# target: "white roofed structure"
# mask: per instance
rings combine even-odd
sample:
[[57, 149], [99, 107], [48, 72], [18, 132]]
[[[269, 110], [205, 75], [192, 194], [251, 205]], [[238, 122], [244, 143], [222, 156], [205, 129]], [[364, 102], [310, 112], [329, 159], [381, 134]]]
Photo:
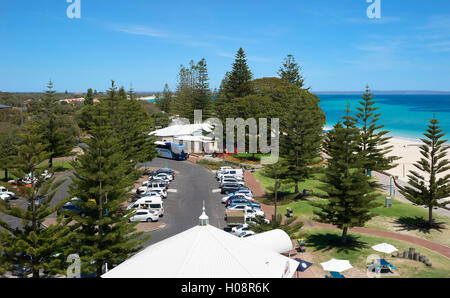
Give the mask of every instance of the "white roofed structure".
[[279, 229], [269, 231], [262, 233], [256, 234], [250, 237], [243, 238], [243, 240], [247, 241], [252, 244], [258, 247], [267, 249], [274, 252], [280, 253], [284, 253], [289, 251], [293, 249], [292, 241], [288, 235], [283, 231]]
[[210, 132], [212, 131], [212, 126], [207, 123], [202, 123], [200, 124], [173, 125], [152, 132], [149, 134], [159, 137], [172, 137], [193, 136], [202, 136], [203, 131]]
[[210, 153], [219, 150], [217, 142], [213, 138], [205, 136], [207, 134], [213, 132], [213, 126], [208, 123], [186, 124], [179, 124], [179, 122], [173, 122], [170, 126], [150, 132], [150, 135], [155, 136], [158, 142], [171, 142], [181, 144], [185, 147], [187, 152], [201, 153], [206, 152]]
[[[199, 218], [199, 225], [148, 247], [103, 275], [102, 278], [273, 278], [292, 277], [296, 271], [299, 263], [274, 251], [281, 249], [275, 246], [270, 248], [258, 246], [261, 240], [253, 242], [248, 240], [254, 236], [247, 238], [240, 238], [208, 224], [208, 218], [203, 209], [203, 213]], [[286, 240], [280, 232], [272, 233], [277, 238], [270, 241]]]

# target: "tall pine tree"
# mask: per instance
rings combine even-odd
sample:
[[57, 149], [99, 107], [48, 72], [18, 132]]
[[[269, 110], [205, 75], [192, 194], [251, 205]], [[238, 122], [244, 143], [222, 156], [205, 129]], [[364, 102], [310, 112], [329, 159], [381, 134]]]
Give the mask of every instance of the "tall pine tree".
[[246, 56], [244, 51], [241, 47], [235, 56], [235, 60], [232, 66], [232, 70], [227, 77], [223, 90], [225, 96], [228, 100], [236, 98], [243, 97], [249, 95], [253, 93], [253, 87], [251, 83], [252, 78], [252, 74], [248, 66]]
[[0, 212], [22, 220], [22, 226], [14, 226], [0, 218], [0, 225], [4, 230], [0, 229], [0, 244], [3, 248], [0, 258], [3, 271], [10, 271], [15, 265], [30, 267], [33, 278], [39, 278], [44, 274], [48, 275], [63, 274], [66, 265], [65, 260], [61, 256], [69, 244], [68, 234], [70, 230], [67, 219], [59, 217], [56, 223], [47, 227], [43, 226], [44, 219], [61, 207], [65, 202], [50, 205], [58, 187], [65, 181], [61, 179], [56, 182], [54, 177], [44, 182], [42, 174], [43, 170], [40, 164], [47, 159], [49, 154], [45, 150], [46, 146], [42, 142], [43, 137], [39, 132], [39, 126], [32, 121], [23, 125], [23, 131], [18, 136], [20, 144], [17, 148], [17, 155], [13, 156], [16, 167], [13, 173], [18, 177], [22, 177], [29, 173], [32, 182], [31, 187], [24, 187], [20, 196], [25, 198], [28, 204], [25, 208], [19, 206], [6, 204], [3, 200], [0, 200]]
[[409, 185], [400, 190], [403, 195], [409, 200], [417, 204], [428, 207], [429, 213], [428, 223], [429, 227], [433, 227], [433, 207], [441, 207], [446, 204], [438, 201], [449, 196], [450, 196], [450, 165], [450, 161], [446, 158], [448, 147], [444, 144], [448, 141], [441, 138], [446, 135], [440, 127], [437, 119], [433, 118], [428, 126], [424, 135], [427, 138], [422, 138], [423, 145], [420, 146], [422, 158], [413, 165], [421, 172], [415, 171], [410, 171], [409, 177]]
[[96, 272], [97, 276], [101, 276], [104, 272], [104, 268], [107, 263], [110, 268], [122, 262], [139, 249], [139, 245], [149, 238], [139, 239], [142, 234], [135, 231], [135, 224], [128, 222], [130, 215], [122, 206], [129, 197], [128, 193], [131, 189], [135, 177], [130, 170], [130, 163], [122, 148], [120, 130], [114, 132], [119, 126], [115, 120], [121, 112], [115, 101], [121, 96], [122, 91], [116, 92], [114, 85], [109, 92], [110, 102], [103, 100], [93, 108], [92, 122], [89, 126], [89, 132], [93, 137], [85, 141], [87, 145], [84, 154], [79, 157], [78, 161], [73, 163], [74, 169], [74, 177], [69, 187], [71, 195], [81, 199], [76, 204], [83, 209], [84, 216], [72, 215], [72, 217], [80, 226], [73, 235], [73, 242], [74, 252], [80, 254], [82, 272], [87, 273]]
[[295, 57], [292, 55], [287, 55], [287, 56], [283, 62], [283, 64], [280, 68], [278, 72], [279, 77], [300, 88], [303, 88], [304, 83], [304, 79], [302, 73], [301, 74], [301, 69], [297, 62], [295, 61]]
[[282, 121], [282, 144], [289, 166], [289, 179], [295, 183], [295, 192], [299, 194], [299, 182], [303, 181], [309, 178], [312, 172], [311, 166], [316, 158], [320, 156], [320, 150], [322, 138], [323, 127], [326, 121], [325, 115], [319, 106], [319, 98], [305, 90], [296, 89], [292, 94], [292, 98], [290, 99]]
[[[198, 62], [196, 66], [197, 74], [197, 78], [195, 83], [192, 104], [192, 112], [194, 114], [194, 110], [202, 110], [202, 114], [204, 119], [206, 119], [212, 116], [211, 109], [211, 90], [209, 84], [209, 80], [206, 61], [204, 58]], [[193, 119], [193, 114], [191, 115]]]
[[391, 138], [385, 135], [390, 131], [383, 130], [379, 131], [385, 126], [378, 124], [381, 114], [376, 112], [379, 108], [374, 106], [375, 102], [368, 86], [367, 85], [361, 101], [359, 101], [360, 106], [357, 107], [356, 117], [360, 126], [360, 139], [359, 150], [363, 169], [366, 174], [373, 170], [387, 170], [397, 166], [393, 163], [400, 157], [387, 156], [392, 150], [393, 146], [386, 146]]
[[322, 189], [329, 194], [329, 198], [326, 204], [312, 202], [311, 205], [320, 209], [314, 212], [319, 221], [335, 225], [342, 230], [342, 243], [346, 245], [348, 229], [357, 226], [362, 226], [374, 216], [370, 211], [373, 208], [378, 206], [374, 201], [376, 197], [374, 191], [369, 182], [369, 177], [362, 172], [361, 157], [357, 154], [359, 141], [358, 129], [356, 127], [354, 118], [350, 116], [350, 111], [348, 106], [343, 124], [338, 123], [334, 126], [334, 130], [328, 133], [324, 145], [324, 152], [329, 156], [328, 161], [328, 166], [325, 172], [325, 177], [323, 180], [326, 184]]
[[72, 123], [67, 121], [69, 119], [65, 117], [61, 111], [59, 102], [55, 95], [55, 91], [53, 89], [53, 83], [50, 81], [47, 86], [44, 98], [40, 103], [38, 111], [38, 117], [43, 135], [43, 139], [47, 145], [46, 150], [50, 153], [49, 160], [49, 167], [53, 168], [53, 160], [55, 157], [62, 156], [70, 152], [73, 148], [75, 144], [75, 139], [73, 135], [69, 134], [65, 127], [72, 125]]

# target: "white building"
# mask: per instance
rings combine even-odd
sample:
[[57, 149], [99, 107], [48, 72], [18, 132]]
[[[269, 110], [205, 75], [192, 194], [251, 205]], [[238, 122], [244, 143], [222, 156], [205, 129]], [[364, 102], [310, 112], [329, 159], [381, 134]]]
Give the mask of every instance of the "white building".
[[280, 251], [288, 251], [292, 249], [292, 243], [288, 235], [283, 231], [277, 230], [259, 234], [246, 238], [240, 238], [208, 224], [208, 217], [203, 206], [203, 212], [199, 219], [199, 225], [148, 247], [103, 275], [102, 278], [292, 278], [300, 263], [280, 254]]
[[157, 141], [178, 143], [179, 144], [183, 144], [188, 152], [201, 153], [205, 152], [208, 153], [212, 153], [219, 150], [217, 142], [210, 137], [205, 136], [206, 134], [211, 133], [213, 129], [212, 125], [205, 123], [200, 123], [198, 124], [173, 124], [168, 127], [157, 130], [150, 133], [152, 135], [156, 137]]

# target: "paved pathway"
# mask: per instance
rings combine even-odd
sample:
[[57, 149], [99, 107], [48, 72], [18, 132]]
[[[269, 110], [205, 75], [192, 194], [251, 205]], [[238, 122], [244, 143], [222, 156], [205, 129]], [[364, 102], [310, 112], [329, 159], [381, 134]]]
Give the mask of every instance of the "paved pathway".
[[[350, 229], [353, 232], [372, 235], [400, 240], [425, 247], [440, 254], [450, 258], [450, 247], [445, 246], [434, 242], [416, 237], [392, 232], [384, 231], [361, 227], [357, 227]], [[260, 196], [255, 194], [257, 193], [260, 194], [262, 189], [259, 185], [254, 177], [250, 172], [246, 171], [244, 178], [248, 187], [254, 192], [255, 196]], [[324, 228], [337, 229], [337, 227], [329, 224], [308, 221], [305, 223], [312, 227]], [[269, 205], [261, 204], [261, 206], [266, 215], [266, 219], [267, 218], [271, 219], [274, 212], [274, 207]]]
[[[387, 175], [377, 172], [372, 172], [372, 176], [377, 178], [379, 182], [380, 187], [388, 193], [390, 193], [390, 177]], [[395, 199], [397, 199], [405, 203], [409, 204], [413, 204], [412, 202], [408, 200], [401, 194], [399, 190], [393, 182], [392, 181], [393, 194], [395, 189]], [[442, 208], [437, 208], [433, 210], [433, 213], [437, 213], [444, 216], [450, 217], [450, 210], [449, 210]], [[397, 183], [402, 187], [407, 185], [408, 184], [404, 182], [398, 179], [397, 178]], [[427, 208], [419, 206], [420, 207], [426, 209], [428, 209]]]

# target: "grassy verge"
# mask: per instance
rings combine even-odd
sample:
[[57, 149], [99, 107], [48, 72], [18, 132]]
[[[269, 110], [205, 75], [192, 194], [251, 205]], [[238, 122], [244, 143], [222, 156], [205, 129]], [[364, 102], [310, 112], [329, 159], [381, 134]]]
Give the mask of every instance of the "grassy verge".
[[[450, 247], [450, 218], [434, 213], [435, 222], [439, 224], [438, 228], [429, 229], [423, 224], [427, 222], [428, 212], [426, 209], [393, 199], [392, 207], [388, 208], [384, 207], [386, 195], [380, 193], [375, 201], [381, 205], [372, 210], [376, 216], [365, 225], [366, 227], [411, 235], [445, 245]], [[313, 212], [316, 208], [309, 204], [310, 201], [317, 201], [326, 203], [326, 199], [323, 192], [318, 189], [323, 183], [317, 180], [321, 174], [316, 174], [316, 179], [312, 179], [304, 182], [299, 185], [299, 189], [308, 188], [313, 189], [315, 196], [309, 196], [302, 200], [295, 201], [294, 189], [293, 185], [286, 185], [282, 187], [281, 192], [282, 197], [279, 203], [278, 212], [285, 215], [287, 207], [292, 208], [295, 217], [296, 216], [301, 220], [314, 220]], [[263, 176], [261, 170], [253, 173], [263, 187], [267, 187], [273, 185], [273, 179]], [[269, 198], [262, 198], [262, 203], [273, 205], [273, 200]]]
[[423, 263], [415, 261], [390, 257], [390, 255], [386, 255], [386, 259], [397, 268], [397, 272], [401, 278], [427, 278], [450, 277], [450, 259], [425, 248], [408, 243], [400, 240], [386, 239], [381, 237], [350, 232], [349, 236], [352, 244], [351, 246], [344, 246], [340, 245], [340, 240], [341, 232], [338, 230], [304, 227], [301, 235], [306, 241], [308, 256], [308, 261], [314, 262], [314, 272], [322, 276], [327, 273], [322, 270], [319, 262], [325, 262], [332, 258], [349, 260], [354, 268], [342, 273], [348, 277], [366, 277], [366, 258], [372, 254], [378, 254], [381, 258], [383, 255], [372, 249], [371, 246], [381, 243], [386, 242], [396, 247], [400, 251], [406, 250], [411, 247], [415, 247], [416, 251], [428, 257], [432, 263], [432, 267], [428, 267]]
[[226, 166], [231, 166], [227, 163], [223, 162], [217, 162], [203, 159], [199, 161], [198, 160], [197, 164], [204, 166], [212, 170], [217, 170], [221, 167]]
[[[299, 190], [301, 191], [304, 189], [312, 189], [315, 196], [323, 197], [327, 197], [327, 193], [319, 188], [325, 184], [319, 180], [324, 174], [314, 174], [312, 178], [305, 181], [299, 183]], [[273, 187], [274, 183], [274, 179], [267, 177], [263, 175], [263, 171], [256, 171], [254, 174], [255, 177], [264, 188]], [[287, 184], [283, 184], [280, 189], [280, 193], [290, 194], [294, 193], [295, 187], [293, 183], [289, 183]]]

